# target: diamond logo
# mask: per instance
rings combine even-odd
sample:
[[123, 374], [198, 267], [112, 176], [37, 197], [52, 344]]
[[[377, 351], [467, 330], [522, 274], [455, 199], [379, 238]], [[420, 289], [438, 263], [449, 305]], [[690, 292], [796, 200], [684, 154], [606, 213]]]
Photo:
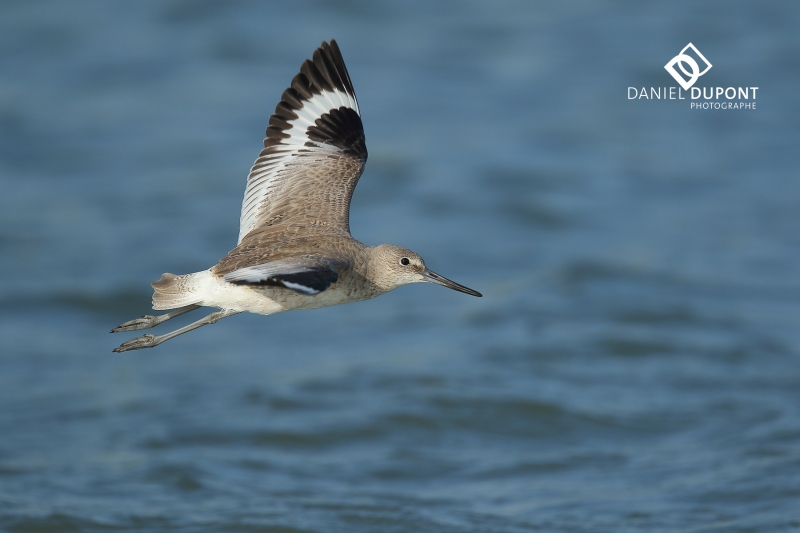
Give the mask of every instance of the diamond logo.
[[694, 84], [700, 76], [704, 75], [712, 66], [711, 64], [693, 44], [690, 43], [682, 49], [680, 53], [670, 60], [664, 67], [683, 89], [688, 91]]

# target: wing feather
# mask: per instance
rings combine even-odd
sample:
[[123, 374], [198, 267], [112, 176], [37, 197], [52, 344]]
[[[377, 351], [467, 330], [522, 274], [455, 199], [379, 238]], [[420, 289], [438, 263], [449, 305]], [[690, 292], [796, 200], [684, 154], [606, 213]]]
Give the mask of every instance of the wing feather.
[[335, 262], [329, 259], [317, 257], [299, 257], [278, 260], [267, 263], [242, 268], [225, 274], [223, 279], [228, 282], [241, 285], [256, 285], [281, 286], [299, 293], [307, 295], [314, 295], [326, 290], [338, 280], [339, 275]]
[[250, 232], [260, 226], [292, 221], [297, 224], [326, 225], [337, 227], [349, 232], [349, 207], [350, 199], [367, 159], [363, 128], [354, 89], [337, 44], [333, 39], [330, 43], [325, 42], [314, 52], [312, 60], [306, 60], [288, 88], [284, 92], [274, 114], [270, 117], [263, 148], [249, 174], [241, 212], [239, 242]]

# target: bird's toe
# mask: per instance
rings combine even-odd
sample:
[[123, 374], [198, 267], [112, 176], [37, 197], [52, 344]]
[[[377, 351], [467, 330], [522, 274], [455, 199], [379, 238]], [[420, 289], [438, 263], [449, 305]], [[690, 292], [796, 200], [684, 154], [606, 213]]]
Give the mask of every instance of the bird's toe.
[[122, 352], [152, 347], [158, 344], [156, 341], [156, 336], [149, 334], [129, 340], [123, 343], [118, 347], [112, 351], [118, 353]]
[[111, 330], [112, 333], [118, 332], [133, 331], [153, 327], [156, 323], [157, 317], [149, 315], [146, 315], [139, 318], [128, 321]]

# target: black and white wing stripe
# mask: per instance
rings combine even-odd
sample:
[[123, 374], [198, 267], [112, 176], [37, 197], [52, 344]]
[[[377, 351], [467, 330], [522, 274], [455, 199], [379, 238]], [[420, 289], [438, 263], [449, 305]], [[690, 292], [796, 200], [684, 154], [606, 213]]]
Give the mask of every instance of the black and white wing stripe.
[[314, 295], [326, 290], [338, 280], [339, 275], [335, 264], [332, 260], [316, 257], [301, 257], [284, 259], [258, 265], [247, 267], [225, 274], [223, 279], [228, 282], [239, 285], [256, 285], [281, 286], [304, 295]]
[[349, 205], [351, 196], [367, 158], [367, 151], [358, 105], [349, 75], [336, 42], [332, 39], [329, 45], [326, 41], [313, 53], [313, 59], [305, 61], [270, 118], [263, 149], [249, 174], [241, 213], [239, 243], [256, 227], [292, 221], [300, 226], [305, 224], [337, 226], [349, 231]]

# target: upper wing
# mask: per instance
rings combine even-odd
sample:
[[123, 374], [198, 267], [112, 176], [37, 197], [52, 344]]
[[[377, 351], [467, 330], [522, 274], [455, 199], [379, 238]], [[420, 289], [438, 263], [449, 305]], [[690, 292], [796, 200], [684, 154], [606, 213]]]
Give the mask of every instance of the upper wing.
[[301, 226], [325, 225], [339, 227], [349, 232], [349, 211], [350, 199], [367, 159], [367, 152], [362, 124], [355, 94], [337, 43], [332, 39], [329, 45], [326, 41], [313, 53], [313, 59], [305, 61], [270, 118], [263, 149], [249, 174], [241, 213], [239, 242], [256, 227], [291, 221]]
[[313, 295], [326, 290], [338, 280], [339, 275], [334, 262], [328, 259], [316, 257], [299, 257], [297, 258], [289, 258], [239, 269], [224, 275], [223, 280], [236, 284], [282, 286], [305, 295]]

